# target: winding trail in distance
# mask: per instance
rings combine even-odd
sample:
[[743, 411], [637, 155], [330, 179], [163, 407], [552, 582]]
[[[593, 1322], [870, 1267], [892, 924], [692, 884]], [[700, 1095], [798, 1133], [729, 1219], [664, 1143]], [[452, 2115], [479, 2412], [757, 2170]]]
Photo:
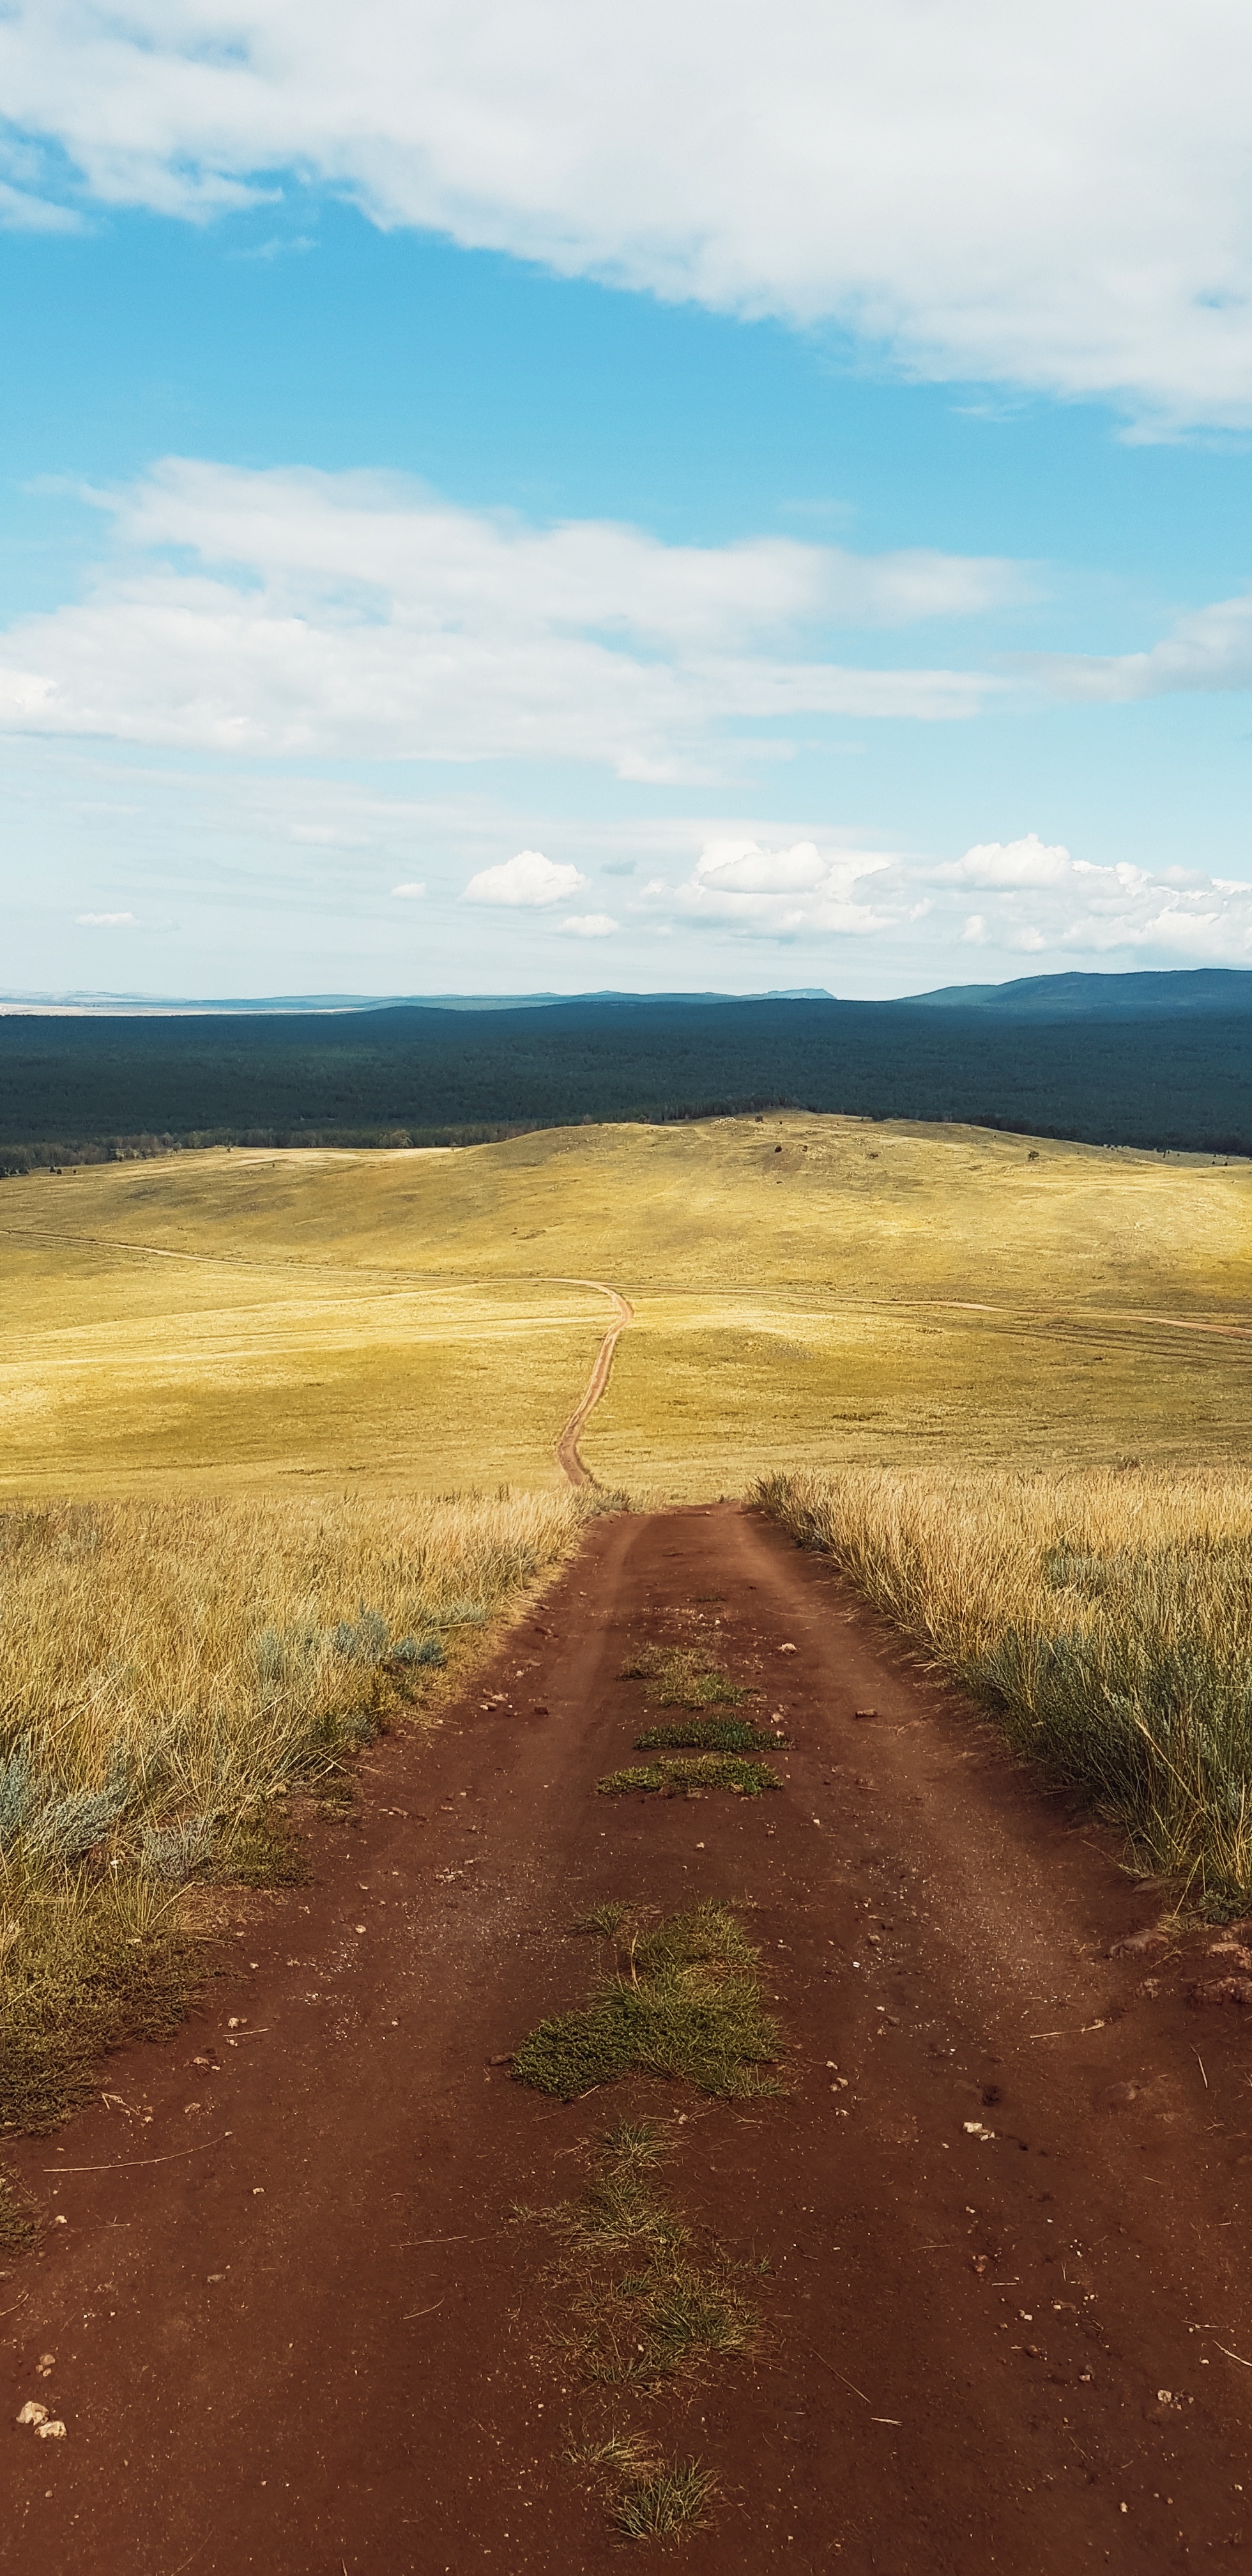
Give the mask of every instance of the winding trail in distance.
[[571, 1484], [577, 1487], [593, 1485], [597, 1482], [580, 1458], [578, 1447], [579, 1435], [588, 1417], [604, 1393], [609, 1381], [614, 1353], [620, 1334], [634, 1322], [633, 1305], [623, 1294], [605, 1283], [588, 1279], [564, 1279], [559, 1283], [589, 1287], [609, 1300], [616, 1311], [616, 1319], [605, 1335], [580, 1400], [554, 1443], [556, 1458]]

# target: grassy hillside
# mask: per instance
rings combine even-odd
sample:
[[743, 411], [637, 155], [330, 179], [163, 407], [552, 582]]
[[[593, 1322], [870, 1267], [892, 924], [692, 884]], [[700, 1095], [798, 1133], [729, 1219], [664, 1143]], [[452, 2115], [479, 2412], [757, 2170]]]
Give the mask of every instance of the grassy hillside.
[[552, 1479], [551, 1442], [587, 1373], [605, 1314], [589, 1278], [625, 1289], [638, 1315], [582, 1448], [602, 1482], [683, 1494], [735, 1490], [761, 1469], [961, 1459], [1222, 1461], [1242, 1453], [1252, 1424], [1252, 1339], [1243, 1340], [1252, 1172], [961, 1130], [789, 1115], [688, 1126], [560, 1130], [448, 1154], [215, 1152], [29, 1179], [0, 1201], [0, 1266], [8, 1328], [0, 1373], [10, 1430], [1, 1491], [253, 1490], [282, 1481], [405, 1491]]

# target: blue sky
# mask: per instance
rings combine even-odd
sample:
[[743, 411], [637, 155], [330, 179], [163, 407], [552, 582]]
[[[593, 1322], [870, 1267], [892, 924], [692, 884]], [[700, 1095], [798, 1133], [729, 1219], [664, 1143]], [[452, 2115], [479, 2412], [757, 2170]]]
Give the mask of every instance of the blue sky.
[[619, 13], [540, 0], [449, 16], [373, 0], [349, 23], [318, 0], [190, 0], [119, 23], [81, 0], [0, 22], [0, 272], [9, 399], [0, 413], [0, 822], [6, 855], [6, 990], [210, 994], [822, 985], [864, 995], [1052, 970], [1252, 962], [1251, 230], [1243, 111], [1252, 39], [1226, 1], [1150, 12], [1157, 42], [1125, 67], [1144, 10], [1106, 9], [1101, 59], [1069, 0], [1028, 43], [980, 0], [933, 0], [918, 63], [900, 65], [922, 22], [907, 6], [638, 10], [627, 60]]

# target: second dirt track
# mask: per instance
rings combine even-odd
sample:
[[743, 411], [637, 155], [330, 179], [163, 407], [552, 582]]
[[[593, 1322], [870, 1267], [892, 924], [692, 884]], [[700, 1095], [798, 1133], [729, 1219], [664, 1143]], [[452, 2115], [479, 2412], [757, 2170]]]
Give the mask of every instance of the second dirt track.
[[[366, 1762], [352, 1822], [312, 1830], [310, 1885], [265, 1899], [177, 2040], [110, 2060], [99, 2106], [58, 2137], [8, 2150], [46, 2220], [42, 2250], [3, 2281], [9, 2494], [0, 2564], [45, 2576], [463, 2576], [464, 2570], [593, 2571], [622, 2563], [602, 2502], [567, 2455], [608, 2419], [560, 2349], [549, 2240], [513, 2212], [568, 2200], [606, 2128], [627, 2116], [671, 2123], [665, 2195], [737, 2260], [766, 2259], [758, 2346], [621, 2406], [671, 2456], [705, 2461], [721, 2494], [683, 2558], [692, 2576], [840, 2569], [906, 2576], [996, 2567], [1024, 2576], [1106, 2565], [1135, 2576], [1252, 2550], [1252, 2472], [1247, 2469], [1252, 2319], [1237, 2226], [1252, 2149], [1243, 2017], [1186, 2002], [1215, 1934], [1109, 1955], [1160, 1908], [1116, 1872], [1116, 1847], [1011, 1762], [978, 1716], [932, 1686], [830, 1570], [751, 1513], [730, 1507], [594, 1522], [578, 1557], [434, 1735], [393, 1737]], [[507, 2058], [539, 2018], [582, 2001], [596, 1965], [570, 1924], [613, 1897], [677, 1911], [709, 1896], [740, 1907], [786, 2044], [776, 2099], [723, 2103], [637, 2077], [566, 2106], [513, 2082]], [[788, 1727], [783, 1796], [605, 1799], [596, 1779], [628, 1757], [642, 1703], [619, 1671], [629, 1644], [693, 1631]], [[68, 2428], [46, 2443], [13, 2420], [35, 2398]]]

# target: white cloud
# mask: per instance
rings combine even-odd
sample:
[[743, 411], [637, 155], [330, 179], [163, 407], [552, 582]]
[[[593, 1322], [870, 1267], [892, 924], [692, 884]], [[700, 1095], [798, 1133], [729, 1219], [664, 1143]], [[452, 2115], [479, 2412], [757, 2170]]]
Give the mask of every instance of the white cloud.
[[[1071, 967], [1252, 965], [1252, 885], [1224, 872], [1065, 856], [1052, 832], [1007, 829], [1020, 818], [987, 814], [988, 833], [962, 855], [882, 845], [818, 812], [805, 821], [734, 809], [597, 814], [570, 802], [518, 809], [513, 789], [462, 784], [429, 797], [318, 770], [138, 758], [105, 746], [29, 740], [12, 743], [0, 768], [0, 841], [27, 854], [7, 890], [5, 973], [11, 991], [99, 981], [100, 959], [125, 957], [127, 990], [167, 993], [394, 992], [417, 973], [427, 992], [517, 991], [520, 936], [540, 983], [557, 991], [585, 989], [589, 950], [563, 923], [589, 915], [591, 891], [528, 911], [463, 903], [465, 883], [519, 843], [600, 886], [607, 864], [633, 859], [635, 876], [614, 885], [613, 980], [636, 989], [813, 985], [869, 996]], [[426, 879], [419, 970], [398, 951], [395, 885], [420, 850]], [[987, 850], [1059, 854], [1049, 882], [987, 882]], [[60, 927], [110, 901], [133, 907], [132, 921], [95, 922], [90, 976]], [[295, 843], [292, 827], [318, 815], [336, 830], [332, 843]]]
[[[807, 714], [955, 719], [971, 716], [1004, 684], [969, 670], [857, 667], [797, 654], [796, 643], [814, 628], [988, 609], [1011, 594], [1018, 574], [1002, 562], [916, 553], [868, 557], [772, 537], [719, 547], [666, 546], [632, 527], [590, 522], [534, 530], [506, 516], [460, 510], [397, 478], [275, 470], [259, 473], [173, 459], [121, 494], [98, 496], [115, 521], [119, 552], [83, 602], [19, 621], [0, 641], [0, 730], [88, 735], [248, 754], [439, 758], [560, 757], [600, 763], [641, 781], [702, 775], [726, 734]], [[767, 735], [758, 746], [776, 755], [787, 746]]]
[[[953, 862], [842, 845], [839, 837], [779, 844], [729, 833], [705, 839], [693, 869], [678, 883], [656, 877], [645, 887], [640, 908], [748, 941], [779, 940], [829, 959], [845, 940], [873, 944], [922, 959], [951, 959], [947, 980], [955, 980], [956, 951], [971, 944], [997, 953], [989, 974], [1034, 971], [1042, 958], [1063, 965], [1122, 956], [1126, 963], [1162, 965], [1252, 961], [1252, 885], [1189, 871], [1162, 871], [1077, 860], [1060, 844], [1045, 844], [1033, 831], [1011, 842], [977, 844]], [[971, 888], [982, 896], [982, 910], [967, 911]]]
[[962, 896], [974, 886], [987, 898], [984, 911], [967, 916], [960, 937], [970, 943], [995, 947], [1008, 957], [1050, 955], [1069, 963], [1121, 953], [1141, 964], [1241, 963], [1252, 959], [1252, 885], [1194, 871], [1145, 869], [1128, 862], [1108, 866], [1076, 859], [1061, 845], [1044, 845], [1033, 832], [1014, 842], [976, 845], [960, 860], [925, 871], [932, 888], [952, 888]]
[[553, 863], [541, 852], [525, 849], [506, 862], [475, 873], [464, 890], [464, 900], [496, 906], [547, 907], [583, 888], [589, 880], [573, 865]]
[[671, 892], [660, 884], [647, 888], [650, 896], [664, 895], [667, 903], [689, 917], [792, 938], [804, 934], [873, 935], [917, 914], [918, 907], [896, 889], [895, 899], [886, 906], [862, 900], [857, 890], [864, 880], [889, 872], [898, 877], [898, 864], [882, 853], [840, 850], [822, 852], [812, 840], [773, 850], [751, 840], [718, 839], [704, 845], [691, 876]]
[[618, 932], [619, 924], [614, 918], [602, 913], [592, 913], [579, 916], [569, 916], [560, 925], [563, 932], [585, 938], [597, 938]]
[[199, 218], [270, 192], [282, 172], [348, 194], [380, 223], [434, 226], [456, 238], [676, 298], [807, 322], [830, 315], [924, 373], [1114, 395], [1169, 418], [1247, 421], [1252, 414], [1252, 234], [1249, 167], [1252, 19], [1240, 0], [1059, 0], [1029, 16], [991, 0], [890, 0], [834, 10], [822, 0], [784, 0], [766, 15], [756, 0], [640, 0], [627, 12], [605, 0], [482, 0], [472, 9], [416, 7], [403, 0], [127, 0], [12, 0], [0, 23], [0, 89], [12, 127], [61, 149], [95, 198]]
[[79, 926], [108, 927], [136, 926], [136, 916], [127, 910], [115, 912], [84, 912], [75, 916]]
[[1172, 693], [1242, 691], [1252, 688], [1252, 592], [1206, 606], [1179, 619], [1171, 635], [1149, 650], [1115, 656], [1067, 655], [1037, 657], [1031, 666], [1046, 685], [1060, 696], [1088, 702], [1127, 702]]
[[424, 882], [404, 882], [394, 886], [391, 891], [394, 897], [420, 899], [426, 896], [427, 888]]
[[0, 178], [0, 229], [9, 231], [66, 233], [83, 229], [82, 220], [72, 209], [13, 186]]
[[1069, 852], [1062, 845], [1045, 846], [1033, 832], [1007, 845], [997, 842], [973, 846], [962, 859], [936, 870], [938, 881], [987, 888], [1048, 887], [1064, 882], [1073, 870]]

